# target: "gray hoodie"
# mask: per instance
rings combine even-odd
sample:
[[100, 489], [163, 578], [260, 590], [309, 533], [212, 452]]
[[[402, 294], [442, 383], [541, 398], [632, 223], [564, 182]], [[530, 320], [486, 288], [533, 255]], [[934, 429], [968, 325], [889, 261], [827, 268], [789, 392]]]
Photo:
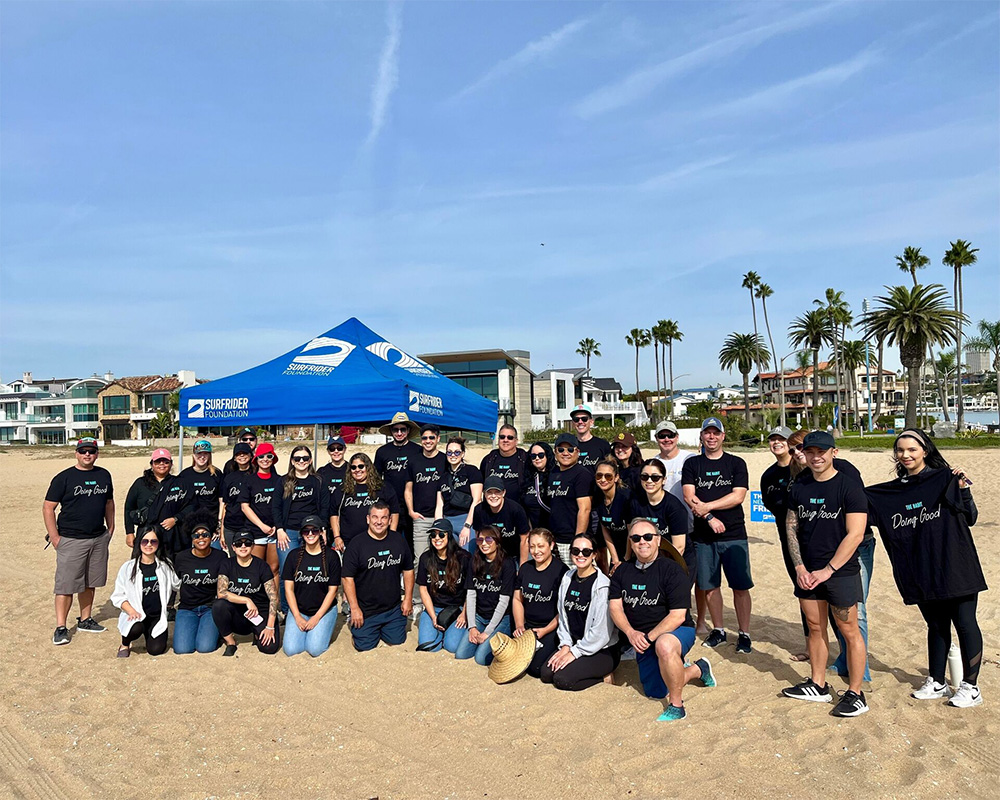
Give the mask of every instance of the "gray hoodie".
[[609, 615], [609, 593], [610, 579], [598, 570], [592, 590], [590, 606], [587, 613], [585, 635], [574, 645], [570, 632], [568, 620], [564, 609], [565, 599], [572, 577], [577, 572], [574, 568], [564, 574], [561, 580], [558, 597], [558, 617], [557, 634], [560, 647], [568, 646], [575, 657], [593, 655], [618, 642], [618, 631]]

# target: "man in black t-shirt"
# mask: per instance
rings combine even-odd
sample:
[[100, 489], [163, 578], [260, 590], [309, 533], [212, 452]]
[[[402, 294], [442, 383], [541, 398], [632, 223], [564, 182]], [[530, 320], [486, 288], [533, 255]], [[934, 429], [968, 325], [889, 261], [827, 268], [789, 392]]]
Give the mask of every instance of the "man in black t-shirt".
[[[696, 589], [704, 593], [713, 629], [702, 645], [713, 648], [727, 641], [724, 625], [721, 580], [723, 570], [732, 591], [738, 624], [737, 653], [751, 653], [751, 640], [749, 634], [752, 603], [750, 593], [753, 583], [750, 568], [749, 551], [742, 504], [749, 487], [747, 466], [744, 460], [723, 451], [725, 433], [722, 421], [714, 417], [703, 420], [701, 438], [704, 453], [687, 458], [682, 468], [683, 497], [694, 515], [693, 537], [697, 556]], [[698, 603], [698, 629], [703, 625], [702, 599], [696, 595]]]
[[[46, 493], [42, 512], [48, 540], [56, 551], [55, 600], [56, 627], [53, 637], [53, 645], [68, 644], [70, 640], [66, 624], [74, 593], [78, 596], [80, 615], [77, 619], [77, 631], [98, 633], [107, 630], [92, 617], [95, 589], [106, 585], [110, 542], [115, 526], [115, 508], [111, 475], [108, 471], [95, 465], [98, 455], [98, 444], [95, 438], [85, 437], [79, 440], [76, 447], [76, 465], [61, 472], [54, 477]], [[60, 510], [57, 520], [56, 513], [57, 506]]]
[[521, 485], [528, 473], [528, 453], [518, 447], [518, 431], [513, 425], [505, 424], [500, 427], [497, 437], [497, 448], [488, 453], [481, 461], [480, 468], [483, 478], [498, 477], [503, 481], [507, 499], [520, 503], [521, 497]]
[[329, 507], [331, 511], [331, 517], [324, 522], [328, 526], [327, 530], [332, 530], [333, 503], [339, 489], [345, 480], [348, 469], [346, 458], [346, 443], [343, 438], [337, 436], [328, 438], [327, 449], [330, 459], [329, 463], [319, 468], [316, 472], [328, 494]]
[[[350, 607], [349, 623], [355, 650], [362, 651], [374, 649], [381, 640], [390, 645], [402, 644], [406, 637], [406, 620], [412, 609], [415, 578], [413, 557], [404, 539], [399, 534], [388, 529], [390, 510], [388, 504], [379, 500], [368, 510], [368, 531], [352, 538], [345, 551], [341, 581]], [[403, 595], [400, 602], [400, 583], [402, 579]]]
[[530, 526], [526, 512], [518, 503], [507, 498], [504, 483], [498, 476], [487, 477], [484, 483], [484, 500], [475, 507], [473, 514], [472, 528], [474, 532], [468, 543], [467, 548], [471, 553], [475, 553], [476, 543], [475, 534], [489, 526], [496, 528], [501, 536], [501, 546], [506, 556], [514, 559], [519, 565], [528, 561], [528, 551], [527, 536]]
[[586, 469], [592, 476], [596, 470], [596, 464], [604, 457], [611, 454], [612, 450], [611, 444], [606, 440], [591, 433], [594, 423], [592, 412], [588, 405], [581, 404], [574, 407], [570, 414], [571, 420], [574, 426], [579, 449], [579, 464]]
[[863, 486], [839, 472], [833, 465], [837, 451], [834, 438], [828, 432], [814, 431], [805, 436], [803, 447], [812, 480], [792, 484], [786, 523], [790, 555], [796, 571], [796, 595], [809, 626], [808, 648], [812, 675], [806, 681], [782, 691], [786, 697], [817, 702], [831, 702], [833, 693], [825, 678], [828, 657], [827, 616], [829, 610], [846, 643], [849, 675], [849, 688], [832, 712], [834, 716], [853, 717], [869, 711], [861, 688], [867, 656], [865, 642], [858, 625], [858, 605], [863, 596], [857, 549], [863, 538], [867, 520], [868, 501]]
[[417, 559], [429, 547], [427, 538], [433, 521], [443, 516], [443, 499], [439, 491], [450, 470], [446, 456], [438, 448], [440, 429], [437, 425], [426, 423], [420, 429], [421, 453], [408, 460], [404, 493], [406, 509], [412, 522], [412, 551]]
[[[374, 459], [374, 467], [385, 483], [391, 485], [402, 505], [406, 483], [407, 466], [410, 460], [421, 453], [421, 447], [410, 439], [419, 434], [419, 426], [408, 418], [406, 413], [400, 412], [394, 415], [391, 422], [379, 428], [380, 433], [391, 437], [391, 441], [377, 448]], [[399, 517], [398, 531], [409, 541], [412, 551], [412, 520], [405, 507]]]
[[571, 563], [569, 549], [575, 536], [589, 531], [591, 519], [593, 480], [592, 474], [579, 464], [579, 444], [576, 437], [568, 433], [560, 433], [555, 439], [555, 450], [558, 469], [552, 471], [549, 477], [550, 528], [555, 538], [560, 557], [567, 564]]

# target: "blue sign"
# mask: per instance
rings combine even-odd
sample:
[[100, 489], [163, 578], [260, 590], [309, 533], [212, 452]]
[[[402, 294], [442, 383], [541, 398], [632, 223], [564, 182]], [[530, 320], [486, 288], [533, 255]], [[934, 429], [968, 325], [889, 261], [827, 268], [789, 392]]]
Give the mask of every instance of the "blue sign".
[[775, 518], [771, 512], [767, 510], [762, 501], [762, 495], [760, 491], [751, 491], [751, 522], [766, 522], [775, 523]]

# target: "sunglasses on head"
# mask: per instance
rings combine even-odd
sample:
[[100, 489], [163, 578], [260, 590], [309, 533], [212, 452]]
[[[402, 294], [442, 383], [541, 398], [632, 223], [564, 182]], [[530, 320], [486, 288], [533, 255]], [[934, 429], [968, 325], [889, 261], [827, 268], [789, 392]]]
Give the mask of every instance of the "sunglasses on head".
[[294, 456], [290, 459], [294, 462], [303, 463], [311, 461], [311, 456]]
[[140, 544], [144, 546], [155, 546], [159, 544], [159, 540], [155, 538], [151, 539], [145, 538], [141, 540]]
[[637, 543], [641, 541], [651, 542], [657, 534], [649, 533], [644, 534], [632, 534], [628, 537], [633, 543]]
[[678, 434], [668, 431], [662, 431], [656, 435], [656, 439], [670, 439], [677, 438]]
[[96, 455], [98, 451], [92, 448], [85, 448], [83, 449], [78, 449], [77, 452], [86, 455]]
[[205, 538], [211, 538], [213, 533], [203, 529], [192, 532], [191, 537], [192, 539]]
[[363, 463], [361, 464], [354, 464], [350, 465], [350, 471], [358, 471], [366, 469], [368, 467]]
[[541, 460], [547, 457], [545, 452], [541, 452], [539, 453], [530, 453], [530, 460]]
[[497, 438], [501, 440], [511, 441], [516, 439], [516, 436], [512, 435], [504, 434], [500, 434]]
[[477, 536], [477, 543], [493, 543], [496, 539], [492, 536]]
[[446, 450], [446, 455], [450, 457], [457, 457], [463, 455], [463, 451], [459, 450]]
[[590, 557], [595, 551], [591, 548], [587, 547], [581, 548], [575, 547], [571, 547], [570, 552], [571, 556], [575, 556]]
[[569, 445], [562, 445], [556, 448], [556, 452], [560, 454], [564, 454], [576, 452], [577, 448], [573, 446]]
[[658, 482], [663, 480], [663, 476], [655, 473], [642, 473], [640, 476], [640, 480], [644, 482]]

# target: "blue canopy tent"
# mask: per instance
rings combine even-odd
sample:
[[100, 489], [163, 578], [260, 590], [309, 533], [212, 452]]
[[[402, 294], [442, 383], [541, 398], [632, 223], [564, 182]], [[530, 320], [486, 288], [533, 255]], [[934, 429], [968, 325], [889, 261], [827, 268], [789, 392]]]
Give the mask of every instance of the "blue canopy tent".
[[401, 410], [417, 423], [431, 422], [446, 428], [486, 432], [495, 432], [498, 418], [497, 404], [463, 387], [370, 330], [355, 317], [279, 357], [248, 370], [217, 380], [180, 390], [180, 425], [185, 426], [235, 426], [246, 425], [385, 422]]

